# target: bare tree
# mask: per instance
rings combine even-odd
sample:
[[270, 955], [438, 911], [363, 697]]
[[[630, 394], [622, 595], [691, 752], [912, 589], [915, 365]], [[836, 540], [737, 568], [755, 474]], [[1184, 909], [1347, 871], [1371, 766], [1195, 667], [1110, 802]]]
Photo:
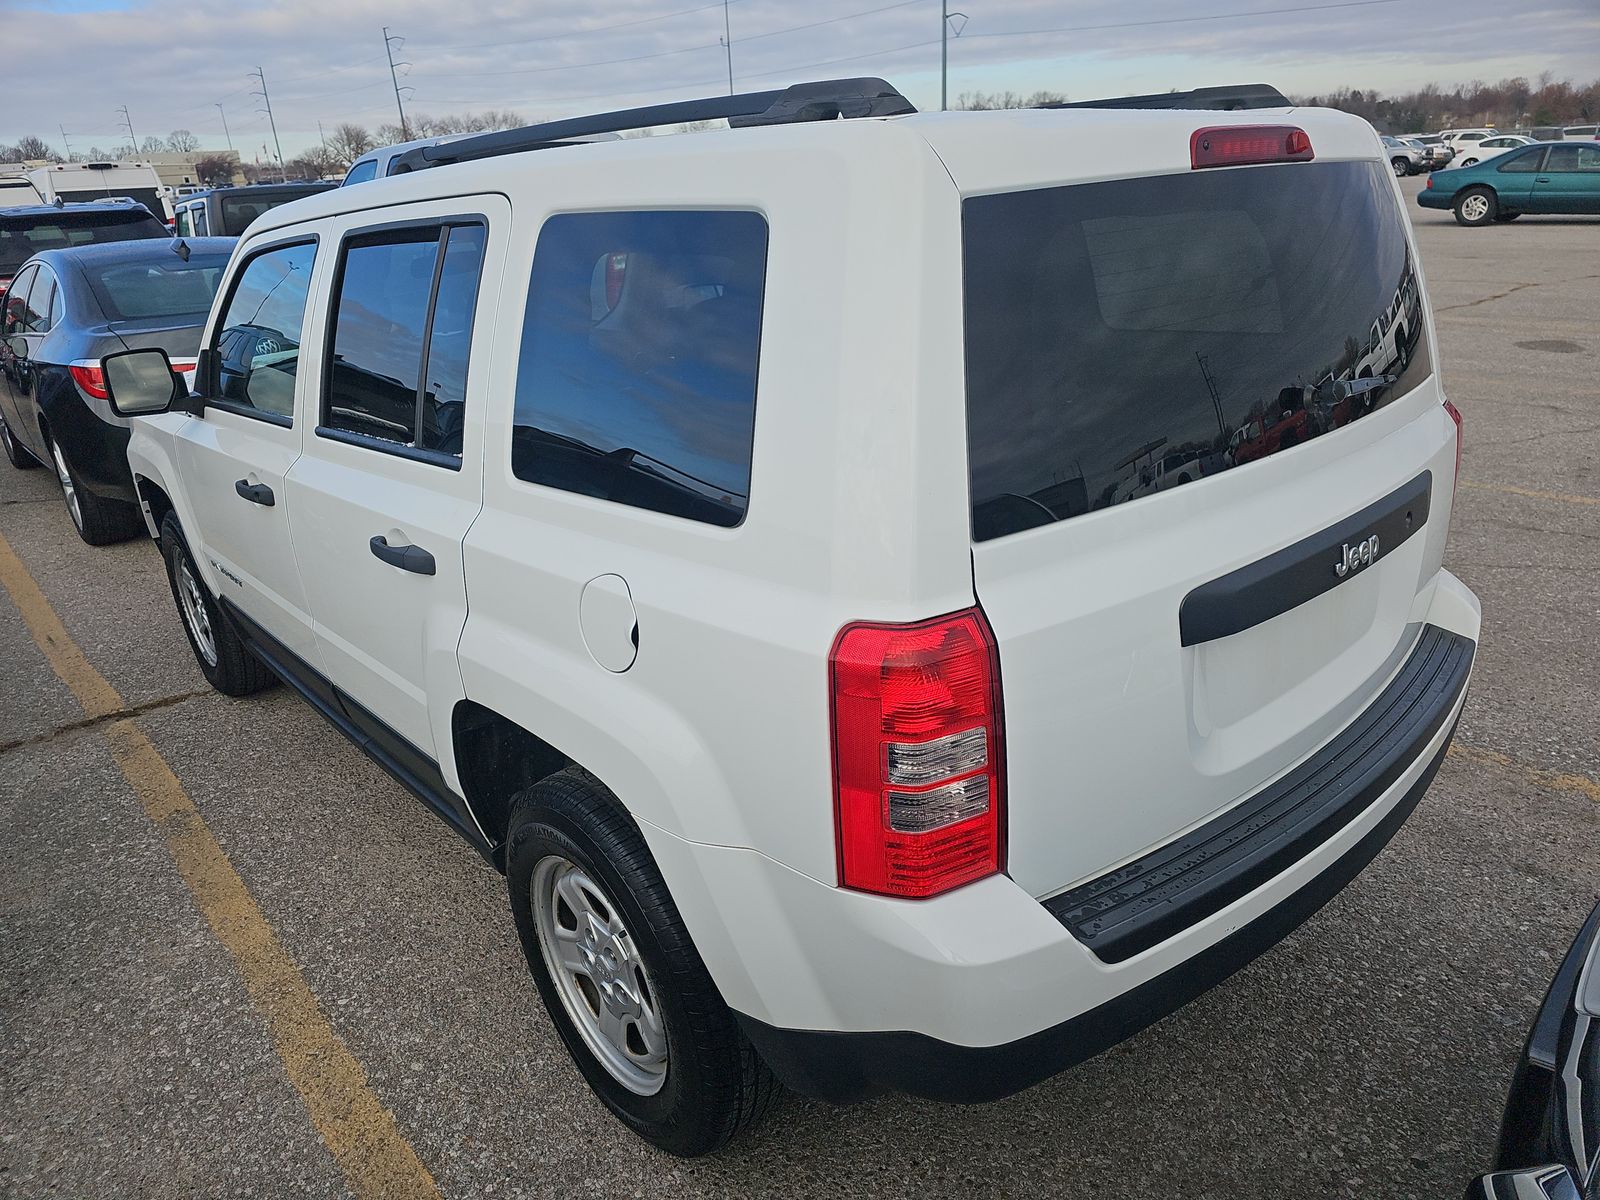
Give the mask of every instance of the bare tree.
[[138, 152], [147, 155], [161, 154], [167, 151], [167, 144], [161, 137], [151, 135], [145, 138], [138, 147]]
[[173, 130], [166, 141], [167, 147], [172, 152], [185, 154], [194, 152], [199, 149], [200, 145], [199, 139], [190, 131], [185, 129]]
[[207, 186], [226, 186], [232, 182], [235, 165], [231, 159], [218, 155], [200, 157], [194, 163], [195, 174], [198, 181]]
[[340, 165], [347, 167], [355, 160], [374, 146], [372, 136], [365, 127], [359, 124], [346, 122], [338, 125], [327, 139], [327, 148]]
[[284, 164], [289, 177], [316, 180], [341, 171], [344, 166], [330, 148], [326, 148], [319, 144], [314, 144], [300, 155]]
[[42, 160], [54, 162], [60, 161], [60, 155], [51, 148], [49, 144], [36, 136], [27, 135], [18, 139], [15, 148], [19, 156], [19, 161], [31, 161]]

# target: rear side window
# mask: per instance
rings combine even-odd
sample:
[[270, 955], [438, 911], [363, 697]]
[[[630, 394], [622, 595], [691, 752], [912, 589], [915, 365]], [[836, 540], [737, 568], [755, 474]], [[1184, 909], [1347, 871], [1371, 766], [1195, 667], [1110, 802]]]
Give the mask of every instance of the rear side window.
[[323, 427], [404, 448], [460, 458], [468, 355], [486, 231], [481, 224], [447, 226], [431, 225], [358, 235], [346, 241], [335, 289], [330, 358], [326, 374]]
[[529, 482], [725, 527], [741, 522], [748, 503], [768, 230], [765, 218], [754, 212], [644, 211], [556, 215], [541, 230], [534, 258], [517, 375], [512, 460], [515, 476]]
[[1391, 401], [1430, 374], [1431, 363], [1415, 271], [1385, 163], [1335, 162], [1219, 170], [974, 197], [964, 201], [965, 332], [969, 451], [974, 537], [981, 541], [1183, 486], [1325, 435]]

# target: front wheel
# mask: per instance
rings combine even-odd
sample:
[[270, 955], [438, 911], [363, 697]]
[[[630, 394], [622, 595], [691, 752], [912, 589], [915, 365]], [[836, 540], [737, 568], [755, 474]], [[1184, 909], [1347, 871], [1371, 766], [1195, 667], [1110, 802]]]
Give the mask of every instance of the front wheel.
[[1482, 226], [1493, 222], [1497, 214], [1498, 206], [1495, 194], [1487, 188], [1473, 188], [1456, 199], [1453, 206], [1454, 216], [1459, 223], [1469, 226]]
[[201, 578], [175, 513], [168, 513], [161, 526], [159, 542], [177, 608], [200, 670], [210, 684], [221, 693], [239, 698], [269, 687], [275, 678], [267, 667], [247, 649], [233, 624], [227, 620]]
[[644, 840], [609, 791], [575, 766], [545, 779], [513, 799], [506, 863], [511, 909], [530, 969], [550, 1019], [591, 1089], [625, 1125], [660, 1149], [685, 1157], [711, 1153], [762, 1118], [777, 1092], [776, 1080], [745, 1038], [695, 948]]
[[1391, 160], [1393, 172], [1396, 177], [1407, 177], [1410, 173], [1410, 167], [1408, 161], [1402, 157], [1396, 157]]

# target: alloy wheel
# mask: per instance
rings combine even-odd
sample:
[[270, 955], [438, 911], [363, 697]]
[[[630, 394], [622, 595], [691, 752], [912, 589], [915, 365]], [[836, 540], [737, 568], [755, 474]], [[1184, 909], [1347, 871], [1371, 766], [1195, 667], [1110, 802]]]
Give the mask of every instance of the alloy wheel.
[[76, 527], [81, 531], [83, 527], [83, 519], [80, 499], [76, 487], [59, 446], [51, 439], [50, 446], [53, 462], [64, 496], [70, 514]]
[[615, 1080], [639, 1096], [655, 1095], [664, 1085], [668, 1067], [668, 1047], [663, 1017], [645, 967], [614, 903], [586, 871], [563, 857], [548, 854], [535, 865], [530, 885], [532, 907], [543, 961], [567, 1013], [589, 1050]]
[[176, 573], [178, 597], [185, 622], [202, 657], [208, 666], [217, 667], [218, 655], [210, 620], [198, 582], [192, 572], [186, 555], [180, 555]]
[[1483, 194], [1473, 194], [1463, 199], [1461, 203], [1461, 210], [1464, 217], [1470, 221], [1476, 221], [1483, 220], [1489, 213], [1489, 201]]

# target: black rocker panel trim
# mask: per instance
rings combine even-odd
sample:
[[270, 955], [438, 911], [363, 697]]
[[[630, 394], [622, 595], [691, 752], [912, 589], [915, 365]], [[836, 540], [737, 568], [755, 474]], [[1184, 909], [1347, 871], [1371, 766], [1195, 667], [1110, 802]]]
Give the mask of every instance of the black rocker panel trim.
[[228, 600], [221, 597], [221, 606], [252, 652], [338, 730], [417, 797], [491, 863], [495, 863], [494, 851], [465, 814], [465, 804], [450, 791], [435, 761], [337, 687]]
[[1467, 684], [1476, 644], [1467, 638], [1429, 624], [1396, 676], [1361, 714], [1311, 758], [1265, 788], [1192, 831], [1104, 875], [1045, 901], [1043, 906], [1102, 961], [1121, 962], [1185, 930], [1282, 873], [1330, 839], [1372, 805], [1411, 767], [1450, 717]]
[[1339, 859], [1274, 908], [1166, 972], [1089, 1011], [1017, 1041], [990, 1047], [966, 1047], [908, 1031], [853, 1033], [778, 1028], [736, 1012], [740, 1025], [761, 1056], [788, 1087], [802, 1095], [834, 1103], [853, 1103], [891, 1090], [954, 1103], [983, 1103], [1009, 1096], [1082, 1062], [1123, 1041], [1210, 989], [1281, 941], [1347, 885], [1390, 841], [1428, 789], [1448, 748], [1447, 738], [1421, 775], [1387, 814]]
[[1377, 535], [1379, 557], [1387, 555], [1425, 525], [1429, 516], [1432, 475], [1426, 470], [1405, 485], [1340, 522], [1268, 556], [1190, 590], [1179, 607], [1180, 644], [1190, 646], [1236, 634], [1286, 612], [1363, 573], [1361, 568], [1340, 576], [1335, 567], [1343, 561], [1344, 547]]

